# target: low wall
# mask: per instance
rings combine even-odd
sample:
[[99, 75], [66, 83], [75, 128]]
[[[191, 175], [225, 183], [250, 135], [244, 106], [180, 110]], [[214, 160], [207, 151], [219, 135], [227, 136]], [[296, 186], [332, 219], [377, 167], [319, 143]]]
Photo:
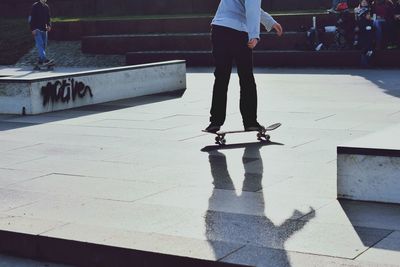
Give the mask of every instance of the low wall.
[[[194, 14], [204, 13], [209, 14], [214, 13], [220, 1], [216, 0], [111, 0], [50, 0], [49, 4], [51, 8], [53, 16], [61, 16], [65, 17], [78, 16], [94, 16], [131, 15], [164, 14]], [[263, 0], [263, 9], [276, 11], [281, 10], [299, 10], [322, 9], [329, 8], [331, 4], [331, 0], [309, 0], [305, 1], [291, 0]], [[36, 0], [0, 0], [0, 16], [13, 17], [17, 16], [22, 17], [28, 16], [31, 6]]]
[[398, 125], [359, 139], [338, 147], [338, 156], [337, 160], [338, 168], [338, 198], [365, 201], [379, 202], [400, 204], [400, 144], [398, 137], [400, 134], [400, 125]]
[[[53, 28], [50, 34], [50, 38], [54, 40], [81, 40], [83, 36], [105, 35], [128, 34], [166, 33], [205, 33], [210, 31], [210, 25], [212, 20], [212, 16], [194, 17], [163, 18], [114, 20], [91, 20], [77, 21], [57, 22], [53, 23]], [[328, 14], [317, 14], [313, 15], [307, 14], [302, 15], [274, 15], [274, 18], [285, 28], [285, 32], [292, 31], [299, 31], [304, 32], [312, 26], [312, 17], [316, 15], [318, 27], [322, 27], [328, 25], [335, 25], [336, 21], [336, 16]]]
[[183, 90], [186, 88], [186, 68], [185, 61], [169, 61], [158, 63], [81, 72], [37, 78], [20, 78], [6, 77], [0, 78], [0, 114], [37, 114], [73, 108], [88, 105], [153, 94]]
[[[347, 67], [355, 67], [359, 68], [361, 63], [361, 50], [323, 50], [319, 51], [283, 50], [255, 50], [254, 52], [254, 66], [259, 67], [332, 67], [340, 68]], [[214, 63], [211, 51], [141, 51], [137, 52], [130, 52], [126, 54], [126, 60], [127, 64], [139, 64], [176, 59], [185, 60], [188, 66], [213, 66]], [[374, 58], [373, 67], [400, 68], [400, 50], [383, 50], [377, 52]]]

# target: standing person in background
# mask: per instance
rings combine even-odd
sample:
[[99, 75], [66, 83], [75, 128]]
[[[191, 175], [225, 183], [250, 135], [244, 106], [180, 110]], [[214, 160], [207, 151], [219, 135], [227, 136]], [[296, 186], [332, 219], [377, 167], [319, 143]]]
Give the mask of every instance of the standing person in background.
[[215, 63], [215, 80], [213, 90], [210, 125], [204, 130], [210, 132], [217, 132], [224, 123], [226, 117], [227, 97], [228, 86], [232, 69], [233, 62], [235, 60], [240, 81], [240, 109], [245, 130], [249, 131], [253, 130], [257, 131], [261, 131], [266, 128], [257, 122], [257, 91], [253, 71], [253, 50], [260, 40], [260, 23], [262, 23], [268, 31], [274, 28], [279, 36], [283, 34], [282, 26], [274, 20], [270, 15], [261, 9], [261, 0], [221, 0], [216, 14], [212, 22], [212, 35], [213, 55]]
[[34, 3], [32, 7], [29, 19], [30, 26], [32, 34], [34, 37], [38, 54], [38, 63], [41, 65], [47, 65], [52, 63], [53, 61], [48, 59], [46, 56], [46, 50], [48, 38], [48, 32], [51, 31], [51, 24], [50, 9], [47, 4], [47, 0], [41, 0]]

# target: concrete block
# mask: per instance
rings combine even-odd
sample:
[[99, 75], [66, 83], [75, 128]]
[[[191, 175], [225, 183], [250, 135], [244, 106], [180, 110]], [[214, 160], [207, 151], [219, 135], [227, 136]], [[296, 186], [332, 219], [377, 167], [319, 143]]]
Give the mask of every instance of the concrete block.
[[400, 125], [399, 125], [374, 134], [363, 137], [346, 145], [338, 147], [338, 197], [340, 198], [365, 201], [369, 201], [400, 204], [400, 145], [398, 138], [400, 131]]
[[74, 108], [82, 106], [95, 104], [140, 96], [176, 91], [182, 90], [186, 89], [186, 67], [184, 61], [170, 61], [150, 64], [87, 71], [64, 74], [62, 75], [46, 74], [39, 76], [12, 77], [0, 78], [0, 114], [37, 114]]

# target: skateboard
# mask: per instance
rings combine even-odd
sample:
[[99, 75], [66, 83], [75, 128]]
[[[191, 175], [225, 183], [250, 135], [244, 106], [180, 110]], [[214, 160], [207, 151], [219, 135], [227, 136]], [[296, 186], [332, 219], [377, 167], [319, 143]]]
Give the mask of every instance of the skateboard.
[[40, 65], [39, 63], [35, 63], [34, 65], [34, 69], [35, 71], [52, 70], [54, 69], [55, 64], [54, 60], [51, 60], [47, 63], [45, 63]]
[[226, 141], [225, 136], [228, 134], [240, 133], [251, 132], [257, 132], [257, 139], [260, 141], [266, 141], [266, 142], [270, 141], [270, 135], [266, 134], [266, 132], [272, 131], [278, 128], [283, 124], [279, 123], [275, 123], [265, 128], [265, 131], [256, 131], [258, 130], [252, 131], [239, 130], [235, 131], [218, 131], [214, 133], [203, 130], [201, 131], [203, 132], [216, 135], [215, 139], [215, 143], [219, 145], [225, 145]]

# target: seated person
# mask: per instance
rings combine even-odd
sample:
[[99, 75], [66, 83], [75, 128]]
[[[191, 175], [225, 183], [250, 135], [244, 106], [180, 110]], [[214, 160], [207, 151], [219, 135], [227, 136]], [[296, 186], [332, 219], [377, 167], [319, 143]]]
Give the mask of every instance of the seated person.
[[360, 0], [359, 4], [358, 6], [354, 8], [354, 11], [356, 18], [357, 21], [358, 17], [357, 13], [362, 9], [371, 9], [371, 8], [370, 4], [368, 0]]
[[373, 43], [374, 39], [373, 26], [373, 21], [369, 9], [364, 8], [359, 10], [357, 15], [357, 19], [358, 37], [359, 46], [362, 52], [361, 64], [364, 66], [369, 66], [370, 64], [373, 52]]
[[354, 41], [354, 46], [358, 47], [359, 45], [359, 38], [360, 30], [359, 23], [360, 25], [360, 20], [362, 20], [364, 14], [367, 10], [369, 14], [371, 9], [371, 8], [368, 0], [361, 0], [358, 6], [354, 8], [355, 19], [356, 23]]

